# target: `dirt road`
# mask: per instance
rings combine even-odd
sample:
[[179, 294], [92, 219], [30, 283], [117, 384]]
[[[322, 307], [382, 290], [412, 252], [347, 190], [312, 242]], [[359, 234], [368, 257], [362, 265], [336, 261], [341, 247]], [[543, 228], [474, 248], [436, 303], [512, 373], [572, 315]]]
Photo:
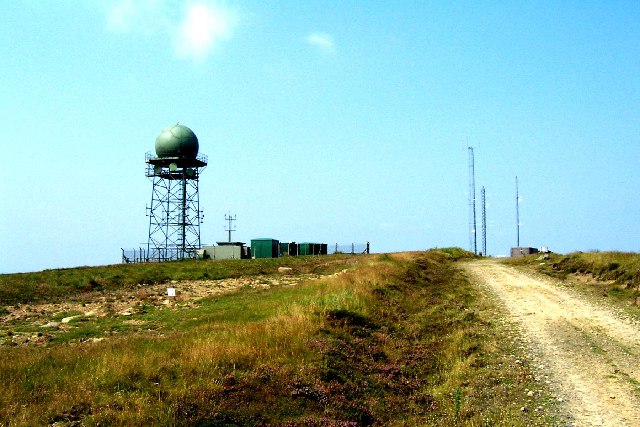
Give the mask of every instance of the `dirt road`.
[[593, 303], [557, 281], [521, 271], [493, 260], [482, 260], [464, 264], [464, 268], [471, 279], [498, 297], [514, 324], [518, 326], [525, 342], [536, 355], [537, 362], [533, 368], [541, 378], [548, 377], [549, 386], [570, 418], [570, 425], [581, 426], [640, 426], [640, 325], [609, 306]]

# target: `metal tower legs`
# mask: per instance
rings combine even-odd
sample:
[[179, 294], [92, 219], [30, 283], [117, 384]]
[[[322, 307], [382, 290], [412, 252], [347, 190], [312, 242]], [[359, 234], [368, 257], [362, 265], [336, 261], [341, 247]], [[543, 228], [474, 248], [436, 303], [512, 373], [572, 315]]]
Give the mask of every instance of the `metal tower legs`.
[[194, 258], [201, 246], [200, 234], [201, 212], [199, 208], [198, 175], [190, 170], [191, 176], [187, 176], [187, 169], [171, 171], [164, 169], [152, 175], [153, 185], [151, 201], [151, 205], [148, 209], [149, 223], [149, 232], [147, 252], [149, 257], [148, 261], [163, 261], [190, 258]]

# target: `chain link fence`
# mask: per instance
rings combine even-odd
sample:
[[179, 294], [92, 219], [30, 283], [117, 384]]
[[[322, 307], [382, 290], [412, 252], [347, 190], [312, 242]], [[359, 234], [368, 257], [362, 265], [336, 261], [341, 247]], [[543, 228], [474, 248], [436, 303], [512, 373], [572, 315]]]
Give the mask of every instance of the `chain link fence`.
[[[180, 259], [185, 258], [197, 258], [197, 251], [194, 250], [182, 253], [178, 252], [178, 250], [173, 248], [169, 249], [148, 251], [141, 247], [140, 248], [126, 249], [121, 248], [122, 254], [122, 263], [160, 262]], [[367, 241], [366, 243], [359, 243], [339, 244], [326, 244], [327, 254], [366, 254], [370, 253], [370, 245]]]
[[328, 245], [328, 254], [366, 254], [370, 253], [370, 246], [369, 241], [365, 243], [360, 243], [340, 244], [336, 243], [332, 245]]

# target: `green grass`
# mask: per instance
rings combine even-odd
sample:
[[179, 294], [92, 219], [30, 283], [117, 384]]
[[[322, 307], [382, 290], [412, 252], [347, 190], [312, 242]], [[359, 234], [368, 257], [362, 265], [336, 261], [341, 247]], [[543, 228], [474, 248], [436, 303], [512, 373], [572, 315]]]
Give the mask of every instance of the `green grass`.
[[[127, 317], [116, 316], [69, 322], [75, 327], [43, 346], [0, 346], [0, 425], [120, 425], [357, 426], [464, 425], [545, 425], [543, 415], [522, 411], [524, 390], [535, 385], [525, 364], [513, 365], [509, 339], [493, 321], [493, 309], [455, 267], [454, 260], [473, 256], [457, 249], [430, 252], [285, 260], [251, 265], [248, 271], [273, 271], [285, 264], [301, 272], [335, 272], [351, 266], [345, 273], [292, 286], [276, 286], [266, 290], [246, 287], [236, 292], [205, 299], [195, 306], [178, 309], [147, 307]], [[188, 277], [184, 265], [171, 273], [174, 280]], [[95, 342], [79, 343], [75, 334], [105, 339]], [[137, 276], [132, 265], [121, 280]], [[70, 278], [86, 275], [86, 271], [68, 272]], [[227, 274], [239, 274], [238, 265], [231, 265]], [[194, 274], [200, 274], [200, 266], [193, 264]], [[106, 266], [101, 274], [110, 275]]]
[[318, 257], [306, 256], [269, 259], [209, 261], [199, 260], [190, 260], [160, 263], [132, 264], [123, 264], [95, 267], [85, 267], [48, 270], [30, 273], [4, 274], [0, 275], [0, 305], [23, 304], [51, 301], [60, 301], [70, 297], [90, 296], [92, 292], [101, 292], [135, 288], [136, 285], [168, 283], [173, 280], [212, 280], [275, 273], [280, 266], [292, 267], [295, 273], [333, 273], [343, 268], [350, 255], [334, 255], [320, 262]]
[[606, 351], [592, 338], [590, 334], [582, 330], [578, 326], [574, 326], [575, 330], [580, 334], [582, 338], [589, 346], [592, 352], [599, 355], [605, 355]]

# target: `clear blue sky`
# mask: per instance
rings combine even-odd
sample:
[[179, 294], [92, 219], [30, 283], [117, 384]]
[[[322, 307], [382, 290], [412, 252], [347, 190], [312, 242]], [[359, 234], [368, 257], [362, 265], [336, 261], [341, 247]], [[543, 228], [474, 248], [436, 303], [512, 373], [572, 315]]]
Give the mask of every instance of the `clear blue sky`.
[[0, 18], [0, 120], [3, 130], [3, 178], [0, 182], [0, 273], [120, 262], [120, 249], [146, 244], [151, 183], [144, 175], [144, 157], [163, 128], [178, 121], [194, 130], [210, 163], [200, 181], [200, 198], [205, 217], [201, 230], [203, 243], [226, 239], [224, 215], [229, 210], [238, 217], [234, 241], [269, 236], [285, 241], [371, 242], [373, 252], [398, 251], [447, 246], [469, 247], [468, 146], [475, 146], [477, 194], [486, 186], [489, 255], [507, 254], [516, 241], [515, 176], [520, 176], [521, 245], [546, 246], [555, 251], [606, 250], [639, 251], [640, 239], [640, 1], [467, 2], [359, 1], [194, 1], [172, 0], [54, 1], [4, 1]]

